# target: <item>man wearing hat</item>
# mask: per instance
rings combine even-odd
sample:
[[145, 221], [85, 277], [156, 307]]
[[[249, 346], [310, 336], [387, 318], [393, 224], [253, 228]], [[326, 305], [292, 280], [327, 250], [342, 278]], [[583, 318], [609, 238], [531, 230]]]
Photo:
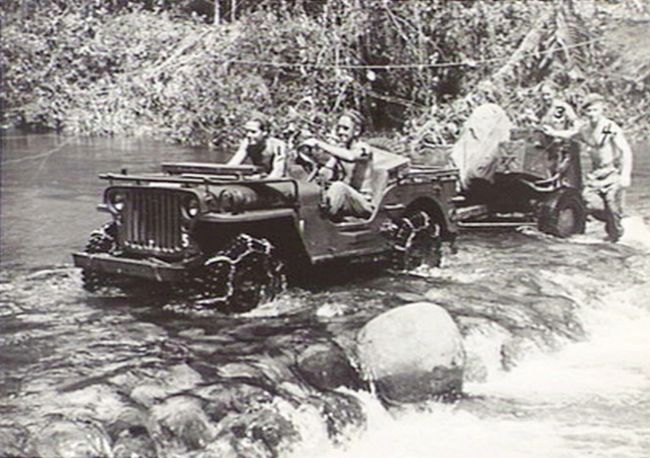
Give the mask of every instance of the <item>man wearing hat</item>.
[[604, 116], [605, 100], [600, 94], [592, 93], [585, 98], [583, 107], [587, 121], [575, 129], [559, 130], [545, 125], [543, 130], [546, 134], [563, 138], [573, 138], [581, 141], [587, 145], [592, 162], [592, 172], [588, 174], [583, 195], [591, 214], [606, 223], [607, 240], [615, 242], [621, 237], [623, 230], [621, 223], [624, 189], [630, 186], [632, 165], [632, 151], [619, 125]]

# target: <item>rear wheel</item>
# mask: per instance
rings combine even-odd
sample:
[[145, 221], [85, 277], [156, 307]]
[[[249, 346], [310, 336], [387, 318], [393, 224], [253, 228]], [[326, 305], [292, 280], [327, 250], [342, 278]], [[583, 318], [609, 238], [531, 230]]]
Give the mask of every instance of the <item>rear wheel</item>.
[[402, 218], [398, 223], [394, 238], [392, 258], [392, 268], [399, 271], [407, 271], [415, 269], [423, 265], [427, 265], [431, 267], [439, 267], [442, 259], [442, 254], [440, 232], [440, 226], [432, 220], [428, 213], [420, 210]]
[[283, 264], [277, 259], [273, 245], [267, 239], [258, 239], [242, 233], [227, 248], [218, 252], [205, 263], [202, 274], [199, 280], [202, 284], [198, 304], [218, 308], [224, 311], [240, 313], [254, 309], [257, 305], [272, 300], [280, 293], [286, 289], [286, 277]]
[[[111, 222], [92, 232], [84, 251], [89, 254], [109, 253], [115, 248], [116, 244], [115, 240], [117, 229], [115, 222]], [[94, 292], [102, 287], [111, 285], [111, 277], [105, 273], [86, 268], [82, 270], [82, 282], [84, 289], [90, 292]]]
[[575, 234], [584, 233], [587, 213], [584, 202], [581, 195], [576, 189], [570, 188], [565, 188], [556, 191], [546, 200], [542, 202], [538, 214], [538, 227], [540, 231], [564, 238], [568, 237]]

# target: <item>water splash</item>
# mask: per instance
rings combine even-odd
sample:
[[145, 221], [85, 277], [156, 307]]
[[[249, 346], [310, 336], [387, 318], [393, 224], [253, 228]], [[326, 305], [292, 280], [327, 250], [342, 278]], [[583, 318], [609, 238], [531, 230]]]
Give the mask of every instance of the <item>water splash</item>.
[[630, 216], [632, 217], [623, 218], [622, 223], [624, 229], [624, 233], [619, 243], [635, 248], [640, 248], [650, 252], [650, 230], [645, 223], [641, 216]]

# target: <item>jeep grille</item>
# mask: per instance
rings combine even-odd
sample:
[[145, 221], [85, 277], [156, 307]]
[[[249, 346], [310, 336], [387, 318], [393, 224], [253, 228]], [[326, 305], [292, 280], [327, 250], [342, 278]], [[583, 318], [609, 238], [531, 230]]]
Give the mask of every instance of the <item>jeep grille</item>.
[[181, 224], [181, 206], [184, 193], [169, 190], [153, 189], [138, 189], [136, 190], [129, 190], [122, 218], [121, 240], [125, 248], [131, 251], [152, 253], [169, 254], [179, 253], [183, 251]]

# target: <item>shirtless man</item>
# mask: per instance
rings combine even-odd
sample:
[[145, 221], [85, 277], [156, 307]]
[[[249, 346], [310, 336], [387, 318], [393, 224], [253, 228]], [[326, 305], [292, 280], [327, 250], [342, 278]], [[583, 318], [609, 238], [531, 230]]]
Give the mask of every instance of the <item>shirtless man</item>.
[[245, 137], [241, 142], [237, 151], [233, 157], [228, 161], [227, 165], [242, 165], [247, 158], [255, 165], [262, 167], [263, 171], [267, 178], [280, 178], [286, 176], [288, 165], [288, 159], [285, 142], [269, 135], [269, 123], [260, 116], [254, 116], [244, 125]]
[[621, 128], [614, 122], [604, 116], [605, 100], [600, 94], [589, 94], [586, 98], [583, 106], [587, 121], [581, 125], [572, 129], [564, 130], [555, 129], [550, 126], [544, 126], [544, 132], [550, 135], [562, 138], [574, 138], [583, 142], [588, 148], [591, 158], [593, 171], [588, 175], [583, 194], [589, 210], [597, 219], [603, 220], [606, 224], [607, 240], [615, 242], [621, 237], [623, 230], [621, 223], [624, 189], [630, 186], [632, 165], [632, 152]]
[[575, 127], [578, 118], [572, 106], [563, 100], [557, 97], [557, 88], [554, 83], [548, 82], [544, 82], [540, 88], [540, 93], [542, 104], [542, 111], [539, 123], [542, 125], [547, 125], [560, 130], [569, 130]]
[[[544, 82], [540, 88], [540, 94], [542, 105], [542, 110], [540, 114], [538, 124], [542, 126], [549, 126], [558, 130], [573, 130], [577, 128], [578, 117], [571, 105], [557, 96], [558, 87], [552, 82]], [[564, 176], [568, 173], [573, 174], [579, 173], [577, 170], [569, 171], [571, 150], [571, 146], [565, 142], [560, 142], [550, 145], [548, 152], [548, 168], [551, 176]], [[568, 180], [574, 182], [580, 178], [574, 176]]]
[[[358, 139], [363, 131], [363, 119], [357, 111], [347, 110], [339, 117], [334, 134], [334, 139], [331, 143], [314, 138], [307, 139], [303, 144], [307, 146], [319, 148], [343, 163], [346, 173], [342, 180], [332, 182], [324, 195], [328, 206], [328, 211], [333, 221], [339, 221], [346, 216], [351, 216], [367, 218], [372, 214], [373, 207], [370, 201], [371, 190], [369, 185], [372, 159], [372, 154], [368, 145]], [[328, 164], [332, 164], [331, 160]]]

